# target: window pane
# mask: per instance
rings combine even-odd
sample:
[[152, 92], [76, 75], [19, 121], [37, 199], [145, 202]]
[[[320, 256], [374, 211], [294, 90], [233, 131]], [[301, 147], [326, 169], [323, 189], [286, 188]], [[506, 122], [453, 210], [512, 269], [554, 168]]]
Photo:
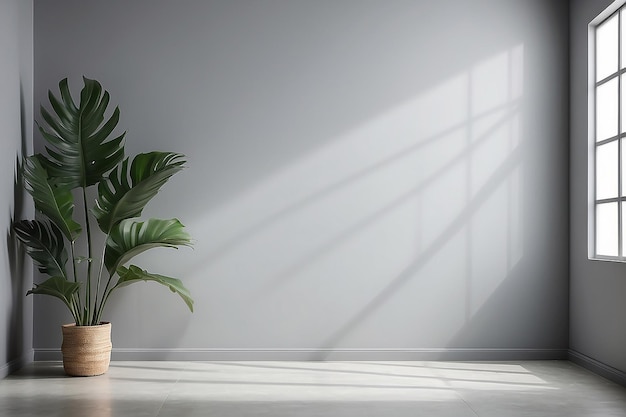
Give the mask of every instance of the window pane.
[[598, 141], [612, 137], [617, 135], [618, 126], [618, 79], [616, 78], [600, 86], [596, 90], [596, 140]]
[[621, 157], [620, 161], [621, 165], [621, 196], [626, 196], [626, 167], [625, 163], [626, 159], [626, 140], [622, 138], [621, 143]]
[[618, 218], [617, 203], [605, 203], [596, 206], [596, 254], [603, 256], [618, 256]]
[[618, 19], [617, 14], [596, 28], [596, 81], [603, 79], [618, 70]]
[[600, 199], [613, 198], [618, 196], [618, 145], [617, 141], [614, 141], [597, 147], [596, 154], [596, 199]]
[[[625, 28], [622, 28], [621, 33], [621, 58], [622, 56], [621, 68], [622, 68], [626, 67], [626, 57], [625, 59], [626, 51], [626, 30], [622, 30]], [[621, 14], [620, 18], [622, 19], [622, 23], [623, 25], [624, 20], [623, 20], [626, 15], [626, 11], [623, 9], [621, 9], [620, 14]]]
[[621, 113], [620, 117], [621, 133], [626, 132], [626, 101], [625, 103], [626, 97], [626, 75], [621, 75], [621, 88], [619, 100], [621, 100]]
[[[626, 234], [626, 222], [622, 221], [621, 233], [622, 249], [622, 256], [626, 256], [626, 245], [624, 245]], [[621, 205], [622, 213], [622, 217], [624, 212], [626, 208], [626, 202], [622, 202]]]

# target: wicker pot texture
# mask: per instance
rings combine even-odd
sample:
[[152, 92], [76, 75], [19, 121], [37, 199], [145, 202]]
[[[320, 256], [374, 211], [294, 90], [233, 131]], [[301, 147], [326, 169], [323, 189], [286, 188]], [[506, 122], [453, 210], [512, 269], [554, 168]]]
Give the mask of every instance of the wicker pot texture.
[[77, 326], [73, 323], [64, 325], [62, 327], [63, 340], [62, 345], [63, 365], [66, 374], [72, 376], [94, 376], [106, 373], [109, 367], [112, 346], [111, 339], [111, 323], [107, 322], [103, 322], [99, 325], [93, 326]]

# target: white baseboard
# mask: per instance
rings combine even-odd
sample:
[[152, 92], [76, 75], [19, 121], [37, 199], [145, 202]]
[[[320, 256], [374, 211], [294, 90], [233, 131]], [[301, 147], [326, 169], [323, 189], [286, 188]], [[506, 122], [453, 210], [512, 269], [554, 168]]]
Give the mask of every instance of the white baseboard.
[[588, 370], [605, 378], [621, 385], [626, 386], [626, 373], [594, 359], [587, 356], [579, 352], [569, 349], [567, 359], [576, 364]]
[[[460, 348], [424, 349], [242, 349], [172, 348], [168, 349], [148, 348], [113, 348], [112, 359], [119, 361], [261, 361], [389, 361], [506, 361], [529, 360], [568, 360], [590, 371], [626, 387], [626, 373], [571, 349], [464, 349]], [[38, 348], [28, 352], [0, 368], [0, 379], [33, 361], [60, 361], [62, 357], [59, 348]]]
[[[559, 349], [436, 349], [211, 349], [203, 348], [199, 349], [183, 348], [164, 349], [146, 348], [114, 348], [112, 352], [112, 360], [153, 361], [218, 361], [225, 360], [250, 361], [254, 360], [289, 361], [440, 361], [497, 361], [520, 360], [561, 360], [567, 358], [567, 349]], [[62, 359], [60, 349], [37, 348], [33, 357], [37, 361], [53, 361]]]
[[15, 372], [34, 360], [34, 349], [29, 349], [20, 356], [20, 357], [15, 359], [0, 367], [0, 379], [4, 378], [10, 374]]

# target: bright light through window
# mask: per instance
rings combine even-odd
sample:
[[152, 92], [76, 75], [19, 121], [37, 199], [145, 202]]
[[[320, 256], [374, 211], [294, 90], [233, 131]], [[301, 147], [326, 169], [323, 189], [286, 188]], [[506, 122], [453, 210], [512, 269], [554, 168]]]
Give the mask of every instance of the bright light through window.
[[592, 191], [590, 195], [592, 206], [590, 221], [593, 239], [590, 239], [590, 254], [592, 258], [626, 261], [626, 220], [624, 213], [626, 206], [626, 120], [626, 29], [624, 23], [626, 8], [622, 2], [621, 9], [615, 9], [621, 5], [613, 6], [612, 12], [607, 10], [591, 24], [594, 49], [591, 59], [590, 74], [593, 93], [591, 117], [594, 128], [590, 140], [592, 156], [590, 160], [592, 169], [593, 180], [590, 184]]
[[615, 73], [618, 69], [618, 52], [619, 30], [619, 15], [615, 14], [599, 26], [596, 31], [596, 81], [599, 81]]

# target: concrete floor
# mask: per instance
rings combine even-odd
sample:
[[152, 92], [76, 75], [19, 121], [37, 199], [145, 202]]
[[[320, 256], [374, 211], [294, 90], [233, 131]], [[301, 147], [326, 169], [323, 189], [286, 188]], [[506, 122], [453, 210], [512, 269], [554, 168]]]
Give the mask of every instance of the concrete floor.
[[626, 389], [565, 361], [532, 361], [515, 363], [421, 362], [113, 362], [108, 373], [100, 377], [82, 378], [65, 377], [60, 363], [43, 362], [35, 363], [0, 381], [0, 417], [30, 416], [101, 417], [124, 416], [218, 416], [222, 417], [269, 416], [397, 417], [404, 416], [454, 417], [565, 416], [569, 417], [626, 416]]

